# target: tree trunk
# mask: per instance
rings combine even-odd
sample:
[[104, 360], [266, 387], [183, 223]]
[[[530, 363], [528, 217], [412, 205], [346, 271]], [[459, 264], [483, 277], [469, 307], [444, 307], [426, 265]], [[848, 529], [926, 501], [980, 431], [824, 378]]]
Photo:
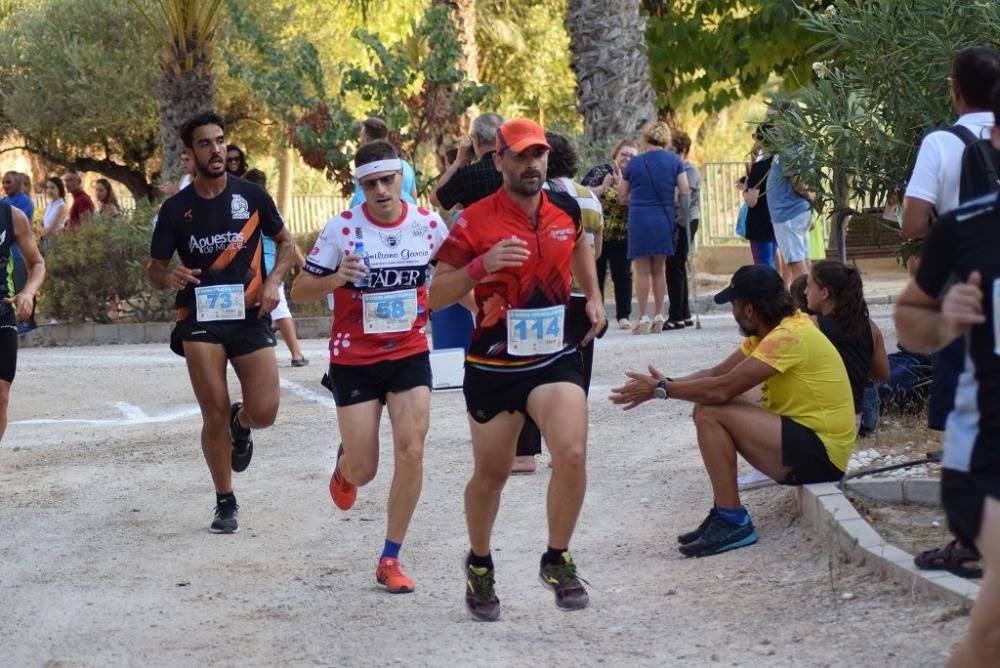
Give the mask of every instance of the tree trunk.
[[215, 80], [214, 73], [209, 64], [202, 64], [190, 70], [177, 72], [168, 66], [161, 74], [159, 88], [160, 114], [160, 131], [162, 146], [162, 174], [165, 179], [176, 179], [181, 172], [180, 157], [183, 147], [179, 133], [181, 125], [193, 115], [213, 109]]
[[292, 187], [293, 181], [293, 168], [295, 153], [293, 148], [280, 148], [279, 166], [277, 207], [287, 221], [291, 216]]
[[633, 136], [647, 123], [656, 118], [655, 94], [652, 86], [645, 40], [646, 20], [640, 9], [640, 0], [568, 0], [566, 23], [570, 38], [571, 66], [576, 75], [578, 107], [584, 117], [587, 135], [591, 140], [607, 142]]

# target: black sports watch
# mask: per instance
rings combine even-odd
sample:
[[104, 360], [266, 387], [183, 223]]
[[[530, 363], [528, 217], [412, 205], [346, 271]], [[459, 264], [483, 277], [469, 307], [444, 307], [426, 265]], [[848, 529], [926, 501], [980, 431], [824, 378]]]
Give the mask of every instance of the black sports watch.
[[673, 378], [665, 378], [657, 383], [654, 390], [654, 398], [665, 400], [669, 398], [669, 393], [667, 387], [668, 382], [672, 382]]

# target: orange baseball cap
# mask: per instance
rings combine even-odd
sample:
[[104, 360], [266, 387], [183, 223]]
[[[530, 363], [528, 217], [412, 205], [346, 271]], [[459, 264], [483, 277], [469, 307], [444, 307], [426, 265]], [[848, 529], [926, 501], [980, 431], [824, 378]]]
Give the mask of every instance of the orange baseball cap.
[[542, 146], [550, 150], [543, 128], [528, 118], [515, 118], [504, 123], [498, 130], [496, 141], [496, 151], [501, 154], [508, 149], [519, 153], [533, 146]]

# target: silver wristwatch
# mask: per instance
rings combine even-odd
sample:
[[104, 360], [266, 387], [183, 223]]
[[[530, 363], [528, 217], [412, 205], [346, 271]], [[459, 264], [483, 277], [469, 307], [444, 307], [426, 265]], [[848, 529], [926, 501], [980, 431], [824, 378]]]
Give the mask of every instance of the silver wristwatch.
[[669, 392], [668, 394], [667, 384], [672, 379], [666, 378], [657, 383], [654, 390], [654, 398], [661, 399], [665, 400], [669, 398]]

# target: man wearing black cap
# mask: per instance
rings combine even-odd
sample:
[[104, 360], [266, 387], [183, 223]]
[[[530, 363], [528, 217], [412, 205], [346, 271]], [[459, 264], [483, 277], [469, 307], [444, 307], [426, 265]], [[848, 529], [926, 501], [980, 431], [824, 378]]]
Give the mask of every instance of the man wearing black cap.
[[[611, 401], [629, 410], [652, 398], [685, 400], [695, 403], [694, 416], [699, 448], [713, 488], [714, 506], [697, 530], [678, 536], [681, 552], [687, 556], [708, 556], [755, 543], [758, 537], [739, 496], [736, 477], [736, 454], [781, 484], [795, 485], [838, 480], [843, 476], [856, 438], [851, 387], [839, 353], [808, 316], [797, 310], [779, 275], [767, 265], [744, 266], [735, 273], [729, 286], [714, 297], [717, 304], [729, 303], [744, 340], [741, 346], [719, 365], [673, 380], [649, 365], [649, 375], [627, 371], [628, 383], [612, 390]], [[759, 397], [749, 393], [759, 387]]]

